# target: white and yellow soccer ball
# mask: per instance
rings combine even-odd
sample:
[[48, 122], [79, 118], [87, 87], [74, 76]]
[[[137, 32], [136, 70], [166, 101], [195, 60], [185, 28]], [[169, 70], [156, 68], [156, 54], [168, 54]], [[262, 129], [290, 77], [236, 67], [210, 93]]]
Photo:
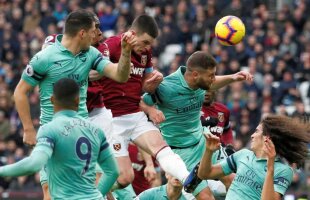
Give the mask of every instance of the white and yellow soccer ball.
[[245, 26], [242, 21], [238, 17], [234, 16], [225, 16], [218, 21], [215, 27], [215, 35], [221, 45], [230, 46], [238, 44], [243, 38], [245, 35]]

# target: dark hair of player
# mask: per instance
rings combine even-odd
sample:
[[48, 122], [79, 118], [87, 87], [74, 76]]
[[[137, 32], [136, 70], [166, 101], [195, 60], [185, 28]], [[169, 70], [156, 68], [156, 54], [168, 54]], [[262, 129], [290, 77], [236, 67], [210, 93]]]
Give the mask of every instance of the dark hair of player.
[[71, 106], [75, 104], [75, 100], [79, 95], [79, 89], [80, 89], [77, 83], [72, 79], [66, 78], [62, 78], [55, 83], [53, 87], [53, 95], [55, 99], [55, 100], [60, 106], [68, 108], [73, 107]]
[[189, 70], [193, 70], [195, 68], [199, 68], [204, 70], [213, 69], [217, 64], [215, 60], [212, 55], [209, 54], [205, 52], [201, 51], [198, 51], [194, 53], [188, 58], [186, 65]]
[[71, 12], [67, 17], [65, 23], [64, 30], [64, 34], [69, 35], [67, 36], [73, 37], [81, 30], [83, 29], [87, 31], [92, 28], [92, 25], [94, 21], [95, 23], [94, 15], [93, 13], [87, 10], [83, 9], [79, 9], [79, 10]]
[[154, 38], [156, 38], [158, 35], [158, 27], [156, 21], [151, 16], [145, 15], [139, 15], [133, 22], [131, 28], [132, 29], [135, 31], [136, 31], [137, 35], [141, 35], [145, 33], [146, 33], [150, 36]]

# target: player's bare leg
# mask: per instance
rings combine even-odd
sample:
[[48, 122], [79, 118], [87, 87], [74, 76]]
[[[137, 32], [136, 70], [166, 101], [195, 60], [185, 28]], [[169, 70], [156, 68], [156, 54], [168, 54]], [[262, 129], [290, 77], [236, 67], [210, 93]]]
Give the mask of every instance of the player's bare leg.
[[122, 188], [124, 188], [130, 184], [134, 179], [134, 172], [132, 166], [131, 160], [130, 160], [129, 156], [119, 156], [121, 157], [116, 157], [116, 161], [117, 160], [120, 172], [120, 174], [117, 180], [118, 184], [119, 184], [117, 189]]

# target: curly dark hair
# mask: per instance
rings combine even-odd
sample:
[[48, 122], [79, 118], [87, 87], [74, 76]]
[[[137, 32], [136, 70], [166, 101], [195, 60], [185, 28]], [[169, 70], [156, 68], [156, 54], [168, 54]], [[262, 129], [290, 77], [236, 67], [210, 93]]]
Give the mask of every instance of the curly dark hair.
[[296, 119], [293, 119], [285, 116], [273, 115], [267, 115], [261, 122], [263, 130], [263, 135], [269, 136], [275, 145], [275, 149], [278, 155], [286, 159], [290, 164], [296, 163], [299, 168], [304, 164], [305, 159], [307, 158], [308, 152], [308, 144], [310, 141], [310, 128], [309, 123], [304, 123]]

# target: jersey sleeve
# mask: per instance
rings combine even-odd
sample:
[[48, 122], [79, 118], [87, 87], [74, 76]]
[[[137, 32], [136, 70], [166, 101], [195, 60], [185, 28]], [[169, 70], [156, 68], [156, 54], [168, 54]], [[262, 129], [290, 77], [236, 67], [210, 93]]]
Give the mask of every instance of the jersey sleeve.
[[144, 72], [145, 74], [152, 73], [154, 69], [153, 70], [152, 58], [152, 54], [150, 50], [147, 56], [148, 56], [146, 67]]
[[227, 158], [221, 161], [220, 164], [225, 175], [228, 175], [232, 173], [236, 173], [237, 172], [238, 162], [243, 156], [246, 150], [244, 149], [245, 150], [241, 150], [231, 155]]
[[149, 188], [151, 189], [148, 189], [144, 191], [138, 195], [137, 199], [142, 200], [148, 200], [156, 198], [156, 193], [154, 193], [155, 189], [153, 188]]
[[293, 178], [293, 170], [289, 167], [287, 167], [279, 173], [276, 174], [274, 178], [274, 186], [275, 192], [277, 192], [283, 195], [284, 195], [291, 183]]
[[94, 61], [92, 65], [92, 69], [95, 70], [101, 74], [105, 73], [104, 72], [105, 67], [112, 62], [110, 60], [109, 58], [104, 56], [100, 51], [93, 47], [91, 47], [91, 52], [92, 50], [91, 54], [92, 58]]
[[163, 83], [161, 83], [158, 87], [153, 94], [147, 93], [143, 95], [143, 100], [147, 105], [151, 106], [157, 104], [162, 104], [164, 97], [165, 94], [168, 94], [168, 92]]
[[37, 139], [36, 150], [41, 151], [42, 151], [46, 152], [49, 157], [51, 157], [55, 145], [56, 139], [53, 133], [53, 130], [48, 127], [47, 125], [43, 125], [39, 130], [37, 134]]
[[35, 55], [30, 61], [28, 65], [26, 67], [22, 74], [22, 79], [32, 86], [36, 86], [40, 81], [42, 81], [47, 73], [48, 65], [47, 67], [48, 60], [42, 53], [42, 51], [41, 51]]
[[108, 157], [112, 155], [113, 155], [113, 154], [108, 142], [107, 141], [104, 133], [101, 129], [97, 129], [101, 132], [99, 134], [103, 136], [100, 146], [100, 150], [98, 158], [98, 160], [104, 160]]

